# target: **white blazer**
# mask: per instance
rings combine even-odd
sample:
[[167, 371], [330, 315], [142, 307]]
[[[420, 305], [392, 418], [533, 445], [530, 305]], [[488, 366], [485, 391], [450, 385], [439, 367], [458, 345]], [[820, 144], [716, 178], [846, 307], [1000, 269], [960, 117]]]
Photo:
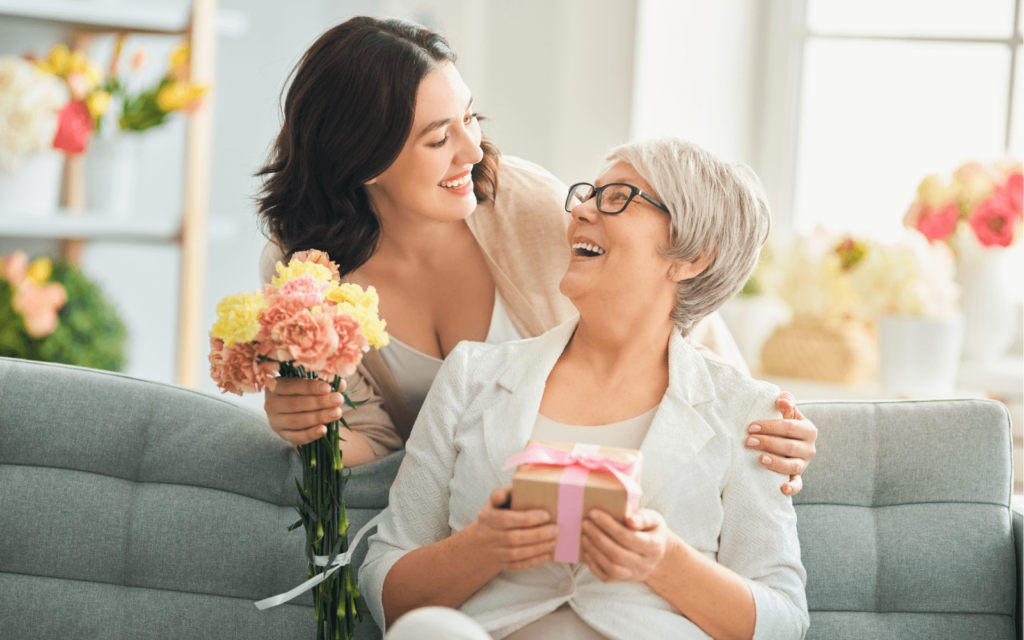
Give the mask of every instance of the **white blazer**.
[[[759, 466], [758, 453], [744, 447], [748, 424], [754, 420], [780, 417], [774, 405], [779, 390], [771, 384], [755, 381], [711, 356], [702, 355], [675, 330], [669, 343], [669, 386], [640, 449], [644, 458], [640, 506], [661, 512], [671, 530], [701, 552], [745, 577], [756, 603], [755, 639], [801, 639], [809, 624], [795, 514], [790, 498], [781, 493], [782, 477]], [[385, 627], [381, 592], [387, 572], [406, 552], [443, 540], [470, 524], [495, 487], [511, 485], [513, 470], [503, 468], [507, 460], [525, 448], [538, 413], [547, 378], [573, 333], [577, 318], [538, 337], [499, 345], [463, 342], [445, 360], [421, 410], [406, 447], [406, 455], [390, 492], [389, 509], [393, 515], [373, 536], [359, 574], [362, 593], [379, 627]], [[522, 572], [501, 572], [459, 607], [498, 639], [568, 603], [586, 623], [610, 638], [705, 638], [709, 637], [645, 583], [602, 583], [584, 564], [551, 562]]]

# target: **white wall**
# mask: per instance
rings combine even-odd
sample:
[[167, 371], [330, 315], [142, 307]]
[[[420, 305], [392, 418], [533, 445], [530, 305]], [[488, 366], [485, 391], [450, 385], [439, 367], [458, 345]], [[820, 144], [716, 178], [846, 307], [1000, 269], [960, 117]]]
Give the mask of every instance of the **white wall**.
[[631, 134], [636, 139], [669, 135], [691, 140], [725, 159], [754, 164], [757, 133], [756, 99], [759, 88], [757, 77], [757, 56], [759, 41], [759, 3], [755, 0], [639, 0]]

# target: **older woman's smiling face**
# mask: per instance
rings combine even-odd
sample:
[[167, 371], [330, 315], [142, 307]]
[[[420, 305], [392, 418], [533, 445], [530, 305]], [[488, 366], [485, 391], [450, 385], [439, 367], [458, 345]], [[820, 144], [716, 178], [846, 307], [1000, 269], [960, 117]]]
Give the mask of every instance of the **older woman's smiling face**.
[[[621, 213], [612, 215], [600, 213], [595, 197], [573, 208], [568, 231], [569, 249], [572, 255], [568, 269], [560, 284], [560, 290], [583, 312], [588, 301], [599, 301], [602, 305], [631, 303], [648, 304], [664, 300], [670, 309], [674, 298], [674, 282], [669, 278], [675, 264], [661, 255], [659, 248], [667, 246], [669, 238], [669, 215], [637, 195]], [[619, 160], [594, 183], [595, 188], [612, 183], [624, 183], [632, 185], [654, 198], [660, 199], [651, 187], [630, 164]], [[599, 247], [598, 255], [572, 246], [581, 244]]]

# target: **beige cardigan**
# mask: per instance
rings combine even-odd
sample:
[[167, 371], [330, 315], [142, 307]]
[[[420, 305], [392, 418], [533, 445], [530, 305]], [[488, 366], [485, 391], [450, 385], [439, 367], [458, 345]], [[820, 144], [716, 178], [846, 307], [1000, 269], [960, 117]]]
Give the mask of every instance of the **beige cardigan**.
[[[567, 187], [540, 166], [518, 158], [503, 155], [498, 174], [498, 193], [494, 202], [481, 203], [466, 220], [480, 246], [491, 271], [497, 290], [514, 325], [523, 337], [535, 337], [565, 322], [576, 314], [575, 308], [559, 290], [559, 283], [567, 268], [570, 256], [566, 246], [569, 214], [563, 210]], [[346, 412], [346, 422], [366, 438], [379, 459], [401, 448], [409, 436], [415, 419], [406, 405], [391, 373], [377, 349], [370, 349], [356, 373], [345, 381], [355, 401], [366, 401], [358, 410]], [[715, 313], [694, 327], [690, 339], [746, 373], [747, 369], [736, 345], [720, 317]], [[268, 242], [260, 259], [260, 275], [262, 283], [269, 283], [283, 251], [274, 243]]]

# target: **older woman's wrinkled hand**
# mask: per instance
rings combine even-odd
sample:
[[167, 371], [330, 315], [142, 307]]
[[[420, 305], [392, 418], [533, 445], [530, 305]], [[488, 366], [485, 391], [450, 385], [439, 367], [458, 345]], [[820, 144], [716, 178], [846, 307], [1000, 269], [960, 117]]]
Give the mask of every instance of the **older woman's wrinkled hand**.
[[602, 510], [594, 508], [582, 522], [581, 560], [604, 582], [644, 582], [659, 565], [666, 554], [671, 534], [662, 515], [650, 509], [640, 510], [623, 525]]
[[759, 421], [748, 426], [747, 447], [766, 452], [759, 456], [759, 462], [765, 467], [781, 474], [790, 476], [790, 481], [782, 485], [781, 490], [787, 495], [796, 495], [802, 488], [802, 480], [801, 476], [814, 456], [817, 431], [815, 425], [804, 417], [797, 407], [795, 400], [790, 393], [784, 392], [776, 399], [776, 406], [782, 413], [782, 419]]
[[491, 563], [507, 571], [521, 571], [535, 567], [553, 559], [559, 530], [546, 510], [515, 511], [505, 508], [511, 497], [511, 487], [500, 487], [493, 491], [487, 503], [481, 508], [473, 525], [476, 545], [488, 555]]

